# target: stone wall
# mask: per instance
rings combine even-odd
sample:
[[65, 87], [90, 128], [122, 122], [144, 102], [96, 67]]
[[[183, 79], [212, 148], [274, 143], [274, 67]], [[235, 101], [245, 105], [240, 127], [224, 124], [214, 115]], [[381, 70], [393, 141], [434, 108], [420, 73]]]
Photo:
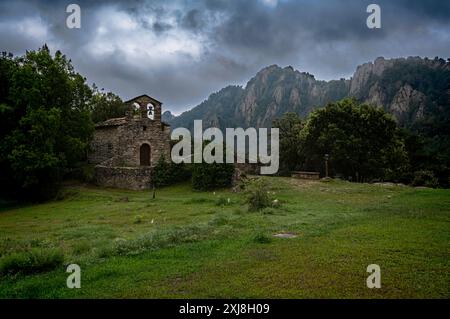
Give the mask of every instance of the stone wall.
[[150, 163], [152, 167], [156, 164], [160, 157], [164, 156], [166, 160], [170, 160], [170, 128], [161, 122], [149, 119], [126, 119], [122, 125], [104, 126], [98, 126], [95, 131], [93, 140], [91, 143], [91, 151], [88, 158], [90, 163], [106, 166], [135, 167], [140, 167], [140, 147], [144, 144], [149, 144], [151, 151]]
[[93, 139], [90, 146], [91, 150], [88, 157], [88, 161], [93, 164], [100, 164], [105, 162], [114, 157], [117, 153], [117, 146], [119, 142], [119, 137], [117, 133], [117, 126], [111, 127], [103, 127], [100, 129], [96, 129]]
[[141, 119], [137, 120], [133, 119], [125, 125], [118, 127], [117, 132], [118, 138], [119, 140], [117, 153], [119, 154], [120, 160], [119, 166], [125, 166], [136, 167], [140, 165], [140, 147], [144, 144], [150, 145], [151, 153], [150, 163], [152, 167], [156, 164], [160, 157], [164, 156], [166, 160], [170, 160], [170, 139], [169, 132], [165, 130], [165, 126], [160, 122], [148, 119]]
[[151, 185], [152, 168], [148, 167], [112, 167], [97, 165], [95, 168], [95, 180], [97, 185], [107, 187], [119, 188], [136, 190], [140, 190], [149, 189]]

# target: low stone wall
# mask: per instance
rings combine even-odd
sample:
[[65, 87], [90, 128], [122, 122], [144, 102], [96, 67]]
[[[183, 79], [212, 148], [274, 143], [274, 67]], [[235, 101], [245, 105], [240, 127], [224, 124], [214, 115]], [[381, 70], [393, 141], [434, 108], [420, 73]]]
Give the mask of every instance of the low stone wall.
[[125, 189], [138, 190], [150, 189], [151, 185], [152, 168], [148, 167], [112, 167], [97, 165], [95, 168], [95, 180], [97, 185], [105, 187], [121, 188]]
[[315, 180], [319, 180], [320, 178], [320, 173], [318, 172], [304, 172], [298, 171], [296, 172], [292, 172], [292, 177], [295, 178], [302, 179]]

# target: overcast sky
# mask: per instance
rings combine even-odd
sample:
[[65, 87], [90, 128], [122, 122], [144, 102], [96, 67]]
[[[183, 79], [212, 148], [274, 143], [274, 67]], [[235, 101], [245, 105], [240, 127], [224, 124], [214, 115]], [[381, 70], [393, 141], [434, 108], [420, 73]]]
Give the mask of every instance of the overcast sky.
[[[87, 77], [89, 84], [96, 83], [98, 87], [113, 91], [126, 99], [146, 92], [164, 103], [164, 110], [168, 109], [177, 114], [198, 104], [211, 93], [231, 84], [243, 85], [260, 69], [271, 64], [290, 65], [299, 70], [311, 73], [318, 79], [328, 80], [351, 76], [357, 65], [379, 57], [421, 56], [450, 58], [450, 1], [416, 0], [241, 0], [184, 0], [80, 1], [40, 1], [0, 0], [0, 50], [19, 54], [47, 43], [52, 51], [59, 49], [71, 59], [77, 71]], [[371, 3], [380, 4], [382, 12], [382, 29], [371, 30], [366, 27], [366, 7]], [[77, 2], [81, 8], [81, 29], [67, 29], [66, 24], [66, 5]]]

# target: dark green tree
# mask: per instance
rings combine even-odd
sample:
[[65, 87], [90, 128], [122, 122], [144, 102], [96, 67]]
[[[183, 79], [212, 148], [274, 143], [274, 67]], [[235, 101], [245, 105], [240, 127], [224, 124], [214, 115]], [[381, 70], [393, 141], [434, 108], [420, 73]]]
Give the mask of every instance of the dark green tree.
[[202, 162], [202, 163], [192, 164], [192, 186], [194, 190], [199, 190], [203, 191], [220, 188], [231, 186], [232, 182], [232, 178], [234, 173], [234, 165], [225, 163], [214, 163], [210, 164]]
[[[226, 149], [223, 145], [223, 163], [208, 163], [204, 162], [191, 164], [192, 174], [192, 186], [194, 190], [198, 190], [203, 191], [220, 188], [231, 186], [233, 177], [235, 170], [234, 164], [228, 163], [225, 162]], [[207, 145], [211, 141], [203, 141], [203, 146]]]
[[21, 57], [14, 58], [3, 54], [0, 60], [0, 80], [3, 85], [0, 94], [0, 167], [3, 185], [9, 190], [16, 190], [18, 194], [37, 199], [48, 198], [55, 194], [59, 182], [65, 170], [85, 159], [93, 129], [89, 106], [92, 96], [92, 91], [86, 84], [85, 78], [75, 72], [69, 60], [58, 50], [53, 57], [46, 45], [37, 51], [30, 51]]
[[382, 110], [363, 104], [358, 104], [354, 99], [345, 99], [340, 102], [329, 104], [324, 108], [316, 111], [311, 114], [301, 134], [301, 152], [306, 158], [305, 164], [307, 168], [323, 171], [324, 155], [328, 153], [330, 166], [332, 174], [341, 174], [345, 177], [351, 177], [356, 181], [367, 181], [373, 179], [400, 179], [408, 169], [408, 160], [403, 140], [400, 136], [398, 128], [394, 119]]
[[120, 97], [111, 92], [105, 93], [100, 92], [94, 87], [95, 92], [93, 95], [91, 103], [92, 115], [92, 119], [94, 123], [98, 123], [106, 120], [111, 118], [124, 117], [126, 114], [127, 109], [125, 105]]
[[297, 114], [288, 112], [282, 118], [274, 120], [272, 127], [279, 128], [279, 141], [280, 163], [280, 174], [285, 175], [289, 175], [289, 173], [299, 167], [302, 163], [302, 159], [299, 155], [300, 141], [300, 134], [303, 127], [303, 121]]

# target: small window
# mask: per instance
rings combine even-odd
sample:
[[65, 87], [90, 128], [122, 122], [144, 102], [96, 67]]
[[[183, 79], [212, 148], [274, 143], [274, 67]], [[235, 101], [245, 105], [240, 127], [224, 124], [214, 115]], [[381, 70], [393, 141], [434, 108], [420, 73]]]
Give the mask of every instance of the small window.
[[143, 131], [146, 131], [147, 130], [147, 126], [143, 126]]

